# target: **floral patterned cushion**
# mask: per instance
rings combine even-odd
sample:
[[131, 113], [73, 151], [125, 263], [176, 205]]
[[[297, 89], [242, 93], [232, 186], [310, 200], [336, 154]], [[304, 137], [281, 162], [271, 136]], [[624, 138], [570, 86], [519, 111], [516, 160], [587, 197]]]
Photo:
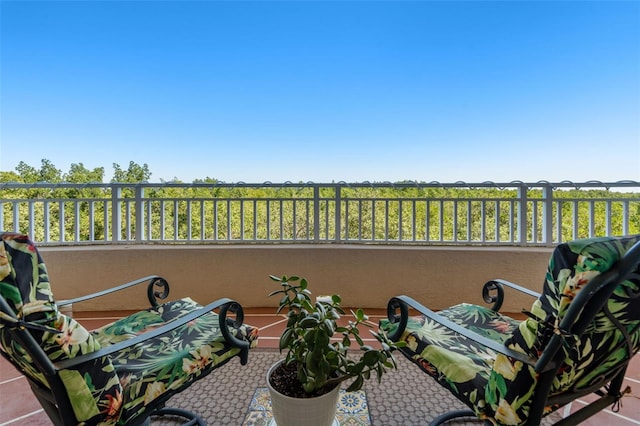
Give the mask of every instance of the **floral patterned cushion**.
[[[227, 344], [219, 329], [218, 314], [207, 314], [156, 338], [148, 340], [141, 344], [131, 347], [112, 356], [111, 360], [120, 378], [123, 388], [121, 401], [122, 411], [119, 424], [125, 424], [139, 415], [155, 400], [184, 387], [207, 374], [239, 353], [239, 349]], [[150, 330], [189, 313], [201, 306], [190, 299], [185, 298], [142, 311], [114, 322], [92, 332], [97, 341], [104, 347], [141, 333]], [[257, 328], [245, 325], [231, 331], [240, 339], [250, 341], [253, 348], [257, 343]]]
[[[425, 317], [412, 317], [402, 337], [407, 343], [403, 353], [471, 408], [479, 418], [501, 425], [518, 425], [526, 421], [530, 409], [531, 397], [537, 384], [537, 375], [533, 368], [474, 342]], [[579, 240], [559, 245], [551, 256], [542, 294], [531, 306], [532, 318], [519, 322], [480, 306], [461, 304], [437, 313], [464, 327], [537, 359], [545, 348], [572, 301], [581, 289], [596, 276], [609, 269], [639, 240], [640, 236], [620, 238], [609, 237]], [[628, 329], [633, 347], [627, 348], [625, 338], [604, 312], [600, 312], [579, 340], [568, 336], [564, 350], [566, 359], [552, 386], [552, 395], [574, 390], [586, 389], [603, 375], [627, 360], [640, 349], [640, 331], [637, 327], [640, 320], [640, 270], [637, 269], [630, 279], [619, 285], [606, 304], [612, 315]], [[389, 331], [398, 325], [383, 321], [381, 325]], [[546, 414], [560, 407], [546, 407]]]
[[[77, 419], [85, 425], [102, 425], [127, 424], [135, 418], [152, 410], [154, 401], [165, 399], [226, 362], [241, 350], [226, 343], [220, 331], [218, 314], [209, 313], [150, 340], [111, 355], [81, 365], [74, 369], [61, 370], [60, 374]], [[19, 319], [34, 326], [32, 334], [52, 361], [58, 361], [93, 352], [163, 325], [202, 307], [187, 297], [139, 312], [90, 332], [73, 319], [60, 313], [54, 303], [46, 268], [34, 245], [23, 235], [6, 233], [0, 235], [0, 293]], [[3, 316], [0, 326], [0, 343], [4, 352], [32, 379], [48, 388], [47, 380], [35, 367], [27, 352], [4, 331], [12, 318]], [[240, 339], [251, 342], [251, 348], [257, 345], [257, 328], [246, 325], [230, 329]]]
[[[472, 407], [484, 400], [484, 391], [491, 375], [496, 357], [495, 352], [472, 341], [442, 325], [424, 316], [410, 317], [402, 339], [407, 342], [407, 346], [401, 349], [406, 356], [415, 362], [418, 366], [468, 405]], [[487, 338], [503, 343], [519, 325], [518, 321], [487, 308], [475, 305], [463, 303], [438, 312], [442, 316]], [[394, 326], [383, 320], [382, 325], [388, 332]]]

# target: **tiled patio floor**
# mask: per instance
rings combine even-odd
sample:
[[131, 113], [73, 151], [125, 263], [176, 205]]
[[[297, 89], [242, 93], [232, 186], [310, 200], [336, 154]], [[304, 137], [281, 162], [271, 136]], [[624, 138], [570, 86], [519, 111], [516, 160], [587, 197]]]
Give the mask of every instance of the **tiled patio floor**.
[[[51, 423], [32, 394], [26, 381], [9, 363], [0, 357], [0, 426], [9, 425], [50, 425]], [[583, 423], [585, 425], [631, 426], [640, 424], [640, 357], [636, 356], [632, 361], [627, 374], [626, 384], [631, 387], [632, 393], [623, 399], [623, 406], [617, 414], [608, 410], [603, 412]], [[245, 310], [245, 322], [260, 328], [259, 348], [277, 348], [279, 336], [284, 327], [284, 316], [275, 316], [273, 308], [254, 308]], [[87, 328], [92, 329], [114, 320], [127, 312], [96, 313], [80, 312], [75, 314], [75, 318], [82, 322]], [[375, 310], [367, 309], [367, 313], [375, 324], [386, 313], [383, 309]], [[583, 405], [583, 401], [576, 401], [569, 409], [574, 410]], [[416, 419], [416, 425], [423, 424], [420, 420]]]

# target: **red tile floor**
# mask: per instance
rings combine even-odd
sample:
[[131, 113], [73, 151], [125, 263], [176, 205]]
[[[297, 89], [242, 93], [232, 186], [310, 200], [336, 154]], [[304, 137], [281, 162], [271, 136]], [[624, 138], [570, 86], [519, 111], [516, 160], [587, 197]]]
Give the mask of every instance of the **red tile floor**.
[[[44, 425], [51, 425], [51, 423], [32, 394], [26, 381], [6, 360], [0, 357], [0, 426], [11, 425], [31, 425], [35, 426]], [[604, 411], [588, 420], [582, 425], [592, 425], [625, 426], [640, 425], [640, 357], [636, 356], [632, 361], [627, 373], [626, 384], [631, 387], [632, 393], [623, 398], [622, 407], [618, 413], [614, 413], [609, 410]], [[274, 308], [253, 308], [245, 310], [245, 322], [260, 328], [259, 348], [277, 348], [279, 337], [284, 327], [285, 320], [283, 316], [274, 314]], [[78, 312], [73, 316], [90, 329], [95, 328], [116, 319], [127, 312], [98, 313], [94, 312]], [[367, 313], [372, 321], [377, 324], [378, 319], [385, 315], [385, 309], [367, 309]], [[575, 410], [585, 403], [577, 400], [566, 410]], [[375, 343], [375, 339], [371, 338], [369, 343]]]

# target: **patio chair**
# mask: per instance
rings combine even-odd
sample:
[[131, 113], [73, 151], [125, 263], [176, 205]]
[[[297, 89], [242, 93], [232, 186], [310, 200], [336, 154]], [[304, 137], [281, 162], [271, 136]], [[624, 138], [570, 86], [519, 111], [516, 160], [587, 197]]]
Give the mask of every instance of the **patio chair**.
[[169, 284], [159, 276], [148, 276], [101, 292], [67, 301], [73, 304], [147, 283], [147, 294], [151, 307], [90, 332], [74, 319], [62, 313], [54, 301], [46, 268], [34, 244], [25, 236], [13, 233], [0, 233], [0, 353], [26, 377], [34, 394], [55, 425], [126, 425], [149, 424], [149, 416], [166, 415], [182, 417], [192, 424], [205, 424], [203, 420], [189, 411], [164, 407], [167, 400], [237, 356], [243, 365], [247, 363], [248, 351], [257, 344], [257, 329], [243, 324], [243, 311], [239, 304], [229, 299], [219, 299], [203, 307], [188, 298], [159, 304], [158, 300], [168, 297]]
[[[630, 360], [640, 347], [640, 234], [632, 237], [583, 239], [561, 244], [552, 252], [541, 295], [505, 280], [498, 279], [487, 282], [482, 289], [484, 299], [491, 307], [462, 303], [436, 313], [408, 296], [393, 297], [388, 303], [388, 317], [381, 325], [394, 341], [403, 340], [408, 344], [400, 349], [404, 355], [470, 408], [454, 411], [437, 417], [431, 424], [438, 425], [457, 417], [474, 417], [488, 424], [511, 425], [538, 425], [543, 417], [584, 395], [596, 394], [591, 403], [555, 424], [577, 424], [609, 406], [619, 407], [620, 399], [629, 389], [622, 389], [624, 375]], [[524, 320], [518, 321], [500, 313], [506, 287], [536, 297]]]

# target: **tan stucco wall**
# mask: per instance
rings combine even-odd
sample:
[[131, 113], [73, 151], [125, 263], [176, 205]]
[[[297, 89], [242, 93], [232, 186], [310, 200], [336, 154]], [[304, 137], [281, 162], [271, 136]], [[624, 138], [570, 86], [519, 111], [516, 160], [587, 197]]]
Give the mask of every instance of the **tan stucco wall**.
[[[406, 293], [432, 309], [440, 309], [461, 302], [481, 303], [481, 285], [490, 279], [503, 278], [540, 291], [551, 248], [483, 247], [443, 247], [340, 245], [274, 245], [166, 246], [138, 245], [133, 246], [42, 247], [40, 251], [48, 268], [56, 300], [72, 298], [111, 287], [143, 276], [155, 274], [165, 277], [171, 285], [170, 299], [189, 296], [203, 304], [221, 297], [230, 297], [247, 307], [276, 306], [276, 300], [266, 296], [279, 285], [268, 279], [268, 275], [296, 274], [307, 278], [314, 295], [339, 293], [345, 306], [362, 307], [385, 307], [389, 297]], [[74, 310], [140, 309], [146, 307], [146, 287], [141, 286], [118, 295], [105, 297], [74, 306]], [[509, 293], [503, 310], [517, 313], [532, 302], [529, 298]]]

